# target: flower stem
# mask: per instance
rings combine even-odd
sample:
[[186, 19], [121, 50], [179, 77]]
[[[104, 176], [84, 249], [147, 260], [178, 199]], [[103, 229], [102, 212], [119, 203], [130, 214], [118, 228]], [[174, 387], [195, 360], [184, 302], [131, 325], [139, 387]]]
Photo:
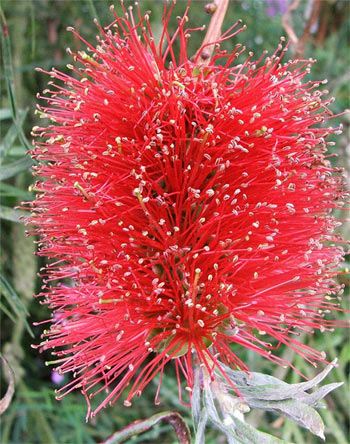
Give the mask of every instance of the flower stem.
[[207, 43], [218, 41], [221, 35], [221, 29], [224, 18], [229, 4], [229, 0], [216, 0], [212, 3], [206, 4], [206, 11], [213, 14], [206, 34], [203, 41], [202, 45], [198, 52], [199, 56], [197, 60], [199, 64], [206, 66], [209, 64], [214, 50], [215, 44], [209, 45]]

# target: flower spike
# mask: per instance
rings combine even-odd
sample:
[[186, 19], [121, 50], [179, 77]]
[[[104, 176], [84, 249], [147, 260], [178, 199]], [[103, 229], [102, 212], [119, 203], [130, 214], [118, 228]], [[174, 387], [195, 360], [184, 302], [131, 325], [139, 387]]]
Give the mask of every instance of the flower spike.
[[[127, 406], [158, 373], [161, 379], [165, 366], [174, 361], [179, 385], [185, 377], [190, 400], [193, 387], [193, 354], [209, 376], [228, 367], [249, 370], [239, 357], [241, 348], [249, 349], [280, 365], [288, 364], [274, 353], [281, 344], [290, 347], [310, 362], [327, 362], [323, 352], [312, 349], [298, 340], [299, 332], [325, 331], [343, 323], [325, 318], [328, 312], [340, 310], [337, 298], [343, 291], [336, 278], [344, 254], [332, 210], [343, 206], [346, 195], [341, 175], [327, 160], [327, 136], [340, 130], [324, 126], [330, 115], [329, 102], [317, 89], [319, 83], [304, 80], [312, 61], [282, 61], [286, 48], [282, 42], [274, 54], [254, 61], [251, 53], [241, 65], [233, 63], [245, 49], [237, 45], [230, 55], [217, 50], [205, 67], [199, 63], [199, 55], [192, 62], [187, 54], [187, 12], [178, 22], [177, 32], [171, 37], [167, 28], [174, 4], [164, 8], [164, 26], [159, 45], [155, 45], [148, 16], [128, 9], [119, 17], [113, 8], [114, 22], [101, 31], [96, 48], [70, 29], [88, 48], [73, 54], [72, 76], [53, 69], [47, 73], [52, 79], [37, 108], [40, 116], [51, 119], [49, 125], [32, 128], [36, 138], [34, 175], [41, 179], [34, 185], [38, 196], [30, 206], [32, 214], [26, 222], [36, 227], [30, 232], [39, 236], [40, 255], [51, 259], [42, 274], [44, 285], [41, 295], [54, 313], [51, 328], [44, 332], [40, 350], [53, 349], [58, 373], [72, 372], [75, 378], [58, 391], [59, 397], [79, 388], [88, 401], [91, 416], [126, 392]], [[109, 392], [100, 406], [90, 408], [90, 399], [106, 388]], [[218, 43], [240, 31], [234, 28], [213, 43]], [[180, 43], [180, 57], [174, 51], [175, 39]]]

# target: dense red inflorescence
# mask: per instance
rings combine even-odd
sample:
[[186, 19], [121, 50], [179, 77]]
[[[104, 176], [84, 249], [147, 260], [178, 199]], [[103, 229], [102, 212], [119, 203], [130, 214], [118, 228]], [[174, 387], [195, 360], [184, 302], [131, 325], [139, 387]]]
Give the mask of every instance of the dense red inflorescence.
[[[179, 385], [183, 375], [191, 393], [194, 357], [211, 372], [219, 359], [235, 368], [248, 369], [238, 356], [243, 346], [281, 364], [283, 360], [273, 354], [281, 343], [291, 347], [311, 362], [325, 360], [324, 354], [298, 342], [298, 332], [331, 329], [335, 323], [324, 318], [326, 311], [338, 309], [337, 298], [343, 289], [334, 281], [343, 253], [331, 210], [342, 206], [344, 195], [342, 179], [327, 159], [325, 138], [338, 131], [323, 125], [331, 115], [316, 82], [304, 81], [311, 61], [281, 63], [285, 50], [281, 44], [274, 55], [252, 63], [250, 55], [240, 66], [233, 63], [244, 49], [237, 45], [231, 55], [218, 51], [207, 68], [187, 58], [187, 16], [181, 18], [175, 35], [170, 37], [166, 27], [172, 10], [164, 11], [164, 27], [159, 46], [155, 47], [148, 17], [117, 17], [109, 27], [100, 30], [102, 36], [96, 48], [87, 43], [87, 52], [74, 53], [73, 77], [54, 70], [48, 73], [53, 79], [38, 113], [52, 121], [47, 127], [35, 127], [36, 145], [32, 156], [40, 163], [34, 170], [39, 179], [33, 188], [38, 192], [28, 223], [37, 227], [31, 232], [40, 235], [39, 254], [51, 259], [44, 273], [43, 296], [55, 314], [40, 349], [53, 348], [59, 373], [74, 372], [74, 379], [62, 389], [64, 394], [80, 387], [88, 400], [108, 386], [110, 390], [102, 403], [90, 415], [116, 400], [128, 385], [125, 406], [159, 373], [159, 388], [166, 363], [174, 362]], [[180, 57], [174, 56], [174, 41], [180, 42]], [[239, 33], [232, 28], [222, 39]]]

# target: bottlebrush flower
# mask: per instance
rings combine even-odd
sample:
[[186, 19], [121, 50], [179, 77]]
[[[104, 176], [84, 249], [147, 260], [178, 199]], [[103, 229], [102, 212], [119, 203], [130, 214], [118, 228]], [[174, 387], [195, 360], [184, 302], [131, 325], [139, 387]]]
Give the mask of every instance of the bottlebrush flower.
[[[324, 318], [327, 311], [339, 309], [336, 299], [343, 289], [334, 281], [343, 253], [332, 210], [341, 207], [344, 196], [342, 180], [328, 160], [326, 136], [339, 130], [324, 127], [331, 114], [316, 82], [304, 81], [311, 61], [281, 63], [286, 50], [281, 44], [272, 56], [253, 62], [251, 53], [242, 65], [233, 64], [244, 49], [237, 44], [231, 55], [218, 50], [207, 67], [198, 65], [199, 54], [190, 61], [187, 52], [187, 11], [172, 38], [167, 30], [171, 10], [164, 10], [164, 26], [159, 45], [155, 45], [147, 14], [136, 23], [132, 14], [118, 18], [101, 32], [96, 48], [85, 42], [88, 51], [74, 54], [73, 77], [52, 69], [45, 106], [38, 106], [41, 117], [50, 119], [50, 125], [33, 129], [38, 139], [32, 156], [40, 163], [33, 169], [40, 180], [34, 186], [38, 193], [29, 222], [37, 227], [31, 232], [40, 236], [40, 255], [52, 259], [43, 273], [44, 281], [42, 296], [55, 313], [51, 328], [45, 332], [41, 350], [53, 348], [59, 373], [74, 372], [74, 379], [61, 390], [65, 394], [79, 387], [88, 400], [109, 387], [105, 400], [90, 414], [94, 414], [109, 402], [114, 403], [128, 386], [125, 406], [158, 374], [157, 401], [165, 365], [174, 362], [179, 386], [183, 375], [190, 393], [193, 382], [193, 356], [211, 372], [220, 366], [217, 357], [234, 368], [249, 370], [239, 357], [241, 348], [250, 349], [271, 360], [284, 363], [274, 352], [281, 344], [289, 346], [310, 362], [326, 360], [324, 354], [298, 341], [298, 331], [329, 330], [337, 323]], [[225, 40], [240, 32], [236, 24], [220, 40]], [[180, 42], [180, 57], [175, 56], [174, 40]]]

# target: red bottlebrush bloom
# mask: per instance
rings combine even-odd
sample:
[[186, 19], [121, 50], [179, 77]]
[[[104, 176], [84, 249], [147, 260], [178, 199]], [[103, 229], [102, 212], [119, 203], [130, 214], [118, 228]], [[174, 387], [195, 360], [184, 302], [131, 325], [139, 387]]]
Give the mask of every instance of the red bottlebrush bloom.
[[[250, 55], [244, 63], [235, 66], [234, 61], [243, 51], [238, 44], [231, 55], [217, 51], [208, 67], [201, 67], [196, 57], [190, 61], [187, 55], [187, 16], [182, 18], [173, 37], [168, 36], [167, 25], [171, 11], [164, 10], [164, 30], [158, 47], [154, 42], [148, 16], [133, 18], [117, 17], [109, 27], [102, 29], [96, 48], [87, 43], [87, 52], [74, 53], [73, 77], [54, 70], [48, 73], [53, 79], [39, 112], [51, 120], [50, 126], [33, 128], [38, 139], [33, 155], [40, 164], [33, 170], [42, 180], [34, 184], [38, 193], [29, 222], [37, 227], [33, 232], [40, 236], [40, 255], [52, 259], [44, 273], [43, 295], [55, 315], [40, 349], [55, 348], [59, 373], [74, 372], [75, 379], [62, 389], [64, 394], [80, 387], [88, 399], [109, 386], [105, 400], [91, 415], [119, 397], [127, 386], [126, 406], [158, 373], [160, 387], [165, 364], [174, 362], [179, 383], [183, 374], [190, 392], [193, 382], [193, 356], [211, 372], [219, 359], [235, 368], [247, 369], [236, 352], [241, 347], [251, 349], [271, 360], [282, 362], [273, 352], [281, 343], [291, 347], [311, 362], [325, 360], [324, 354], [298, 341], [298, 331], [331, 329], [335, 323], [325, 319], [325, 312], [338, 309], [336, 298], [343, 289], [334, 281], [343, 253], [338, 235], [333, 233], [338, 224], [330, 212], [341, 206], [344, 195], [342, 180], [326, 158], [326, 137], [337, 130], [321, 125], [331, 116], [317, 82], [304, 81], [311, 61], [281, 63], [286, 49], [281, 44], [272, 56], [253, 62]], [[180, 45], [180, 54], [177, 58], [172, 47], [176, 38]], [[230, 38], [238, 32], [232, 27], [220, 40]], [[63, 282], [51, 287], [51, 281], [71, 279], [71, 286]]]

